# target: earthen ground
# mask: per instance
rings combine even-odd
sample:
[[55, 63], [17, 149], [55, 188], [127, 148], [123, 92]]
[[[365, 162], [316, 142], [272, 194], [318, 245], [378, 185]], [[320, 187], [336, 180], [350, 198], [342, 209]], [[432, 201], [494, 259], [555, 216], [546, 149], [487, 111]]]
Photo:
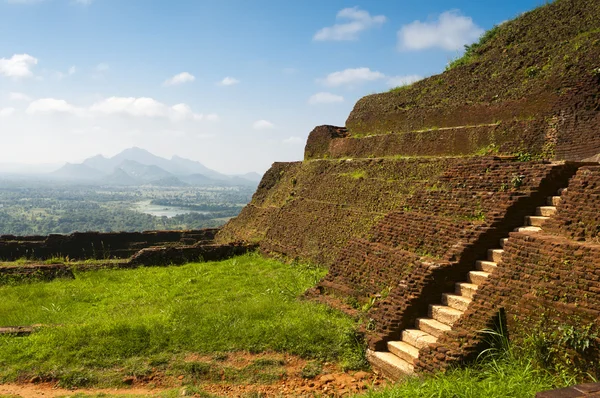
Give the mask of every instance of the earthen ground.
[[[260, 359], [282, 358], [286, 375], [276, 382], [269, 384], [243, 384], [223, 382], [219, 383], [210, 382], [193, 385], [187, 383], [184, 375], [168, 375], [158, 371], [140, 379], [126, 377], [122, 379], [131, 386], [120, 388], [74, 388], [70, 389], [60, 388], [57, 382], [36, 382], [35, 378], [26, 382], [0, 384], [0, 396], [30, 398], [43, 398], [64, 397], [84, 394], [89, 395], [106, 394], [110, 396], [156, 396], [166, 391], [178, 389], [181, 396], [194, 396], [194, 392], [199, 390], [212, 395], [226, 397], [246, 397], [250, 396], [271, 397], [346, 397], [372, 389], [378, 389], [387, 385], [388, 381], [373, 372], [357, 371], [343, 371], [337, 364], [325, 363], [322, 367], [322, 373], [313, 378], [302, 378], [302, 370], [309, 361], [290, 355], [271, 353], [252, 354], [248, 353], [236, 353], [220, 363], [225, 367], [243, 368]], [[185, 361], [208, 362], [213, 360], [213, 356], [189, 355]]]

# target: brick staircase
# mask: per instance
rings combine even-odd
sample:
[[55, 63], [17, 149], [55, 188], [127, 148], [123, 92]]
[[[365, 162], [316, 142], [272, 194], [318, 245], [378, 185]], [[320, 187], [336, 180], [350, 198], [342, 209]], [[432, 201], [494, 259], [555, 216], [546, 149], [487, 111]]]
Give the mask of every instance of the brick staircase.
[[[387, 341], [387, 351], [367, 351], [367, 357], [374, 368], [380, 370], [385, 376], [396, 380], [414, 373], [414, 361], [418, 358], [420, 349], [436, 342], [439, 336], [451, 329], [453, 325], [467, 309], [479, 286], [494, 272], [502, 258], [504, 252], [503, 248], [509, 238], [505, 238], [500, 241], [500, 248], [489, 249], [487, 260], [476, 261], [476, 270], [469, 272], [467, 280], [456, 284], [455, 292], [442, 294], [441, 304], [429, 306], [428, 316], [416, 320], [415, 329], [407, 329], [402, 331], [400, 341]], [[546, 205], [537, 207], [535, 215], [525, 217], [525, 225], [514, 230], [518, 232], [539, 232], [546, 221], [556, 213], [556, 207], [560, 202], [562, 193], [566, 191], [566, 187], [558, 192], [559, 196], [549, 197]]]

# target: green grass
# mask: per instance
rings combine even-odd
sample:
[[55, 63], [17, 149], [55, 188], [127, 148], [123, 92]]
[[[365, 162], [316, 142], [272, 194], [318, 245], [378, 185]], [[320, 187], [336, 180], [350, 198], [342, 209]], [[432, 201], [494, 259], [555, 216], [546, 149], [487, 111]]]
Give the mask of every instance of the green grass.
[[345, 176], [354, 179], [362, 179], [366, 178], [367, 174], [368, 173], [364, 170], [355, 170], [355, 171], [348, 173], [343, 173], [340, 175]]
[[539, 368], [531, 357], [525, 354], [521, 357], [509, 354], [496, 358], [491, 358], [477, 365], [462, 369], [456, 369], [424, 378], [411, 378], [402, 383], [381, 391], [373, 391], [363, 396], [367, 398], [453, 398], [457, 397], [466, 398], [533, 398], [539, 392], [575, 384], [575, 380], [568, 377], [559, 377]]
[[450, 62], [447, 67], [445, 71], [451, 70], [457, 67], [467, 65], [475, 60], [479, 55], [479, 51], [497, 35], [500, 29], [500, 26], [494, 26], [493, 28], [487, 31], [480, 37], [478, 41], [470, 45], [465, 45], [465, 53], [460, 57]]
[[364, 366], [363, 345], [356, 336], [356, 322], [344, 315], [325, 306], [296, 299], [303, 291], [317, 282], [326, 273], [324, 269], [307, 265], [290, 265], [251, 254], [225, 261], [191, 264], [178, 267], [76, 272], [76, 280], [57, 280], [47, 283], [32, 283], [0, 287], [0, 325], [6, 326], [39, 324], [50, 325], [27, 337], [0, 337], [0, 381], [12, 381], [36, 375], [57, 380], [64, 386], [114, 385], [119, 383], [124, 374], [143, 374], [154, 368], [165, 369], [180, 366], [186, 353], [210, 354], [244, 350], [258, 352], [270, 350], [294, 354], [309, 358], [339, 361], [350, 369]]

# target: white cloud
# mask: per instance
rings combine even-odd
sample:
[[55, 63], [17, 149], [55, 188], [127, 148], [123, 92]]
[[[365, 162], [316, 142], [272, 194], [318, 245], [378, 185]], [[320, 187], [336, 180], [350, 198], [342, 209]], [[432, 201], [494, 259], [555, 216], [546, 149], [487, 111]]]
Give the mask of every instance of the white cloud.
[[39, 99], [31, 102], [26, 111], [28, 114], [45, 113], [62, 113], [81, 114], [83, 113], [83, 109], [74, 106], [63, 100], [51, 98], [45, 98], [43, 99]]
[[272, 122], [265, 120], [259, 120], [255, 122], [254, 122], [252, 127], [256, 130], [261, 130], [270, 129], [274, 128], [274, 124]]
[[217, 84], [224, 86], [228, 86], [235, 85], [240, 83], [240, 80], [236, 79], [232, 77], [225, 77], [225, 78]]
[[167, 107], [163, 104], [151, 98], [143, 97], [138, 98], [130, 97], [110, 97], [97, 102], [90, 107], [90, 111], [98, 113], [109, 114], [124, 114], [132, 116], [159, 117], [166, 116], [167, 111]]
[[313, 95], [309, 98], [308, 103], [312, 105], [318, 104], [322, 104], [339, 103], [344, 101], [344, 96], [337, 95], [327, 92], [320, 92]]
[[295, 136], [292, 136], [284, 140], [283, 141], [284, 144], [292, 145], [296, 145], [303, 144], [304, 141], [299, 137]]
[[436, 21], [427, 22], [415, 21], [402, 27], [398, 32], [398, 48], [401, 50], [420, 50], [432, 48], [439, 48], [449, 51], [461, 50], [465, 45], [473, 42], [479, 38], [485, 31], [477, 26], [470, 17], [460, 15], [458, 11], [446, 11], [440, 15]]
[[170, 86], [183, 84], [188, 82], [192, 82], [195, 81], [195, 76], [187, 72], [182, 72], [166, 80], [163, 84], [165, 86]]
[[382, 15], [376, 16], [371, 16], [369, 12], [361, 10], [357, 7], [347, 8], [340, 10], [335, 18], [338, 20], [347, 20], [348, 22], [336, 24], [330, 27], [326, 27], [320, 30], [314, 35], [313, 40], [318, 41], [335, 41], [354, 40], [358, 39], [359, 33], [373, 27], [381, 26], [386, 21], [386, 17]]
[[12, 107], [9, 107], [5, 108], [0, 108], [0, 118], [2, 118], [10, 116], [16, 112], [16, 109]]
[[389, 77], [387, 81], [387, 84], [392, 87], [397, 87], [409, 85], [414, 83], [423, 79], [423, 76], [417, 75], [406, 75], [402, 76], [397, 76]]
[[73, 0], [73, 3], [85, 6], [91, 5], [93, 1], [94, 0]]
[[349, 85], [386, 78], [383, 73], [376, 71], [371, 71], [369, 68], [363, 67], [362, 68], [348, 69], [331, 73], [324, 79], [320, 80], [324, 85], [332, 87], [344, 85]]
[[182, 103], [172, 106], [169, 112], [169, 117], [175, 121], [180, 121], [189, 119], [198, 120], [202, 120], [204, 115], [199, 114], [195, 114], [189, 106], [189, 105]]
[[16, 54], [9, 58], [0, 58], [0, 75], [3, 75], [7, 77], [16, 78], [30, 77], [33, 76], [32, 68], [38, 63], [38, 59], [34, 57], [27, 54]]
[[189, 105], [182, 103], [171, 106], [169, 106], [152, 98], [142, 97], [138, 98], [132, 97], [110, 97], [101, 100], [88, 107], [77, 107], [64, 100], [49, 98], [41, 99], [31, 102], [26, 111], [29, 114], [48, 113], [66, 113], [79, 116], [92, 117], [122, 115], [140, 118], [161, 118], [168, 119], [174, 122], [207, 120], [208, 121], [218, 121], [219, 117], [215, 114], [204, 115], [193, 112]]
[[31, 101], [31, 98], [27, 95], [23, 93], [16, 92], [12, 92], [10, 93], [9, 94], [9, 100], [14, 101]]
[[75, 66], [71, 66], [68, 71], [68, 75], [72, 75], [76, 73], [76, 68]]

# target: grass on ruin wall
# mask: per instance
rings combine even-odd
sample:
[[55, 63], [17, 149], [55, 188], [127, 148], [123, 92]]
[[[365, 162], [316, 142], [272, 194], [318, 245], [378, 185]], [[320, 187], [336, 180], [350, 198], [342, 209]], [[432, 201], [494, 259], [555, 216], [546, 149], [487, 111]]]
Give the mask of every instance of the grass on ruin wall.
[[0, 287], [0, 326], [44, 324], [48, 326], [27, 337], [0, 337], [0, 382], [24, 380], [40, 375], [41, 379], [58, 380], [62, 386], [100, 386], [119, 385], [124, 375], [142, 375], [154, 368], [164, 371], [182, 372], [183, 358], [190, 353], [214, 355], [244, 350], [252, 352], [274, 351], [295, 354], [307, 358], [338, 361], [348, 368], [358, 368], [365, 365], [363, 347], [356, 335], [356, 323], [341, 313], [322, 305], [298, 300], [299, 295], [318, 281], [325, 273], [324, 269], [307, 265], [290, 265], [251, 254], [220, 262], [198, 263], [178, 267], [90, 271], [76, 274], [76, 280], [57, 280], [47, 283], [18, 284]]
[[[431, 128], [432, 115], [439, 116], [448, 123], [437, 124], [438, 128], [473, 124], [478, 109], [468, 108], [477, 105], [497, 107], [495, 111], [486, 116], [476, 124], [513, 120], [497, 116], [504, 105], [530, 97], [534, 100], [544, 94], [554, 98], [567, 92], [585, 77], [596, 73], [600, 36], [600, 4], [595, 0], [558, 0], [521, 15], [486, 32], [479, 41], [468, 46], [464, 55], [450, 63], [446, 72], [388, 92], [363, 97], [355, 106], [346, 123], [352, 137], [357, 137]], [[540, 117], [538, 106], [526, 106], [513, 116], [536, 118]], [[426, 113], [436, 109], [453, 109], [454, 116], [445, 115], [441, 112]], [[462, 113], [458, 116], [457, 109], [462, 109]]]

